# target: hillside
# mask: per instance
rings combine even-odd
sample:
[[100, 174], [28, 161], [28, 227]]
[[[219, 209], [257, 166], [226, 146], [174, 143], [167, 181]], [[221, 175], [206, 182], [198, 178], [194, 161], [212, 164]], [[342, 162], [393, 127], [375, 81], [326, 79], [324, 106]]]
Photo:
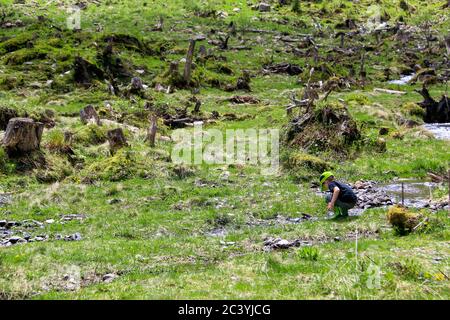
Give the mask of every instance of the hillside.
[[[449, 176], [450, 165], [448, 88], [450, 43], [450, 3], [442, 0], [276, 1], [191, 0], [143, 1], [133, 0], [35, 1], [2, 0], [0, 4], [0, 233], [0, 299], [449, 299]], [[268, 129], [279, 135], [277, 153], [273, 144], [268, 156], [278, 161], [263, 164], [231, 146], [241, 162], [207, 161], [177, 163], [174, 150], [181, 145], [175, 138], [188, 139], [189, 152], [204, 153], [213, 136], [220, 140], [234, 130], [249, 152], [262, 142], [250, 133]], [[318, 187], [321, 173], [329, 170], [356, 190], [360, 202], [347, 218], [328, 219], [326, 204]], [[402, 185], [406, 209], [398, 207]], [[401, 228], [396, 217], [404, 223], [413, 223], [413, 227]], [[13, 118], [31, 119], [11, 126]]]

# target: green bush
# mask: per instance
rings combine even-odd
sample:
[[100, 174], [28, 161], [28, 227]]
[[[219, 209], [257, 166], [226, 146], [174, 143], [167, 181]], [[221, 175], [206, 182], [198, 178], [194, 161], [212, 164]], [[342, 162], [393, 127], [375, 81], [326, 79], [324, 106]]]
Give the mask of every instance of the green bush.
[[45, 145], [49, 150], [54, 151], [61, 151], [67, 146], [65, 142], [64, 141], [64, 132], [60, 129], [53, 129], [48, 132], [45, 136]]
[[300, 248], [297, 252], [297, 256], [301, 259], [313, 261], [317, 261], [319, 257], [319, 251], [318, 249], [314, 247], [313, 247], [308, 246]]
[[402, 105], [401, 110], [402, 110], [404, 114], [418, 117], [422, 119], [425, 115], [425, 109], [424, 109], [415, 103], [411, 102], [409, 102]]

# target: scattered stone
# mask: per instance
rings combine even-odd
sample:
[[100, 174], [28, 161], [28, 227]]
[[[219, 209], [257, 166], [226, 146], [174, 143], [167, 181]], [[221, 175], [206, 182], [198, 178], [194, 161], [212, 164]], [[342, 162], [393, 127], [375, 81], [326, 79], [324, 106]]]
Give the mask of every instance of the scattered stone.
[[66, 236], [64, 238], [65, 241], [78, 241], [82, 240], [82, 237], [80, 233], [74, 233], [74, 234]]
[[12, 236], [14, 237], [9, 238], [9, 242], [13, 244], [20, 243], [28, 242], [26, 240], [22, 238], [17, 236]]
[[19, 226], [20, 224], [20, 223], [13, 221], [9, 221], [7, 222], [5, 227], [8, 229], [13, 228], [11, 227]]
[[228, 171], [224, 171], [219, 177], [220, 180], [225, 181], [229, 181], [230, 176], [230, 172]]
[[119, 276], [115, 275], [117, 274], [110, 273], [108, 274], [106, 274], [102, 277], [102, 281], [106, 283], [110, 283]]
[[258, 4], [253, 6], [252, 9], [255, 10], [262, 12], [270, 12], [271, 10], [271, 5], [267, 3], [263, 2], [262, 2]]
[[97, 124], [97, 125], [101, 125], [101, 121], [97, 112], [93, 106], [91, 105], [89, 105], [84, 108], [80, 110], [80, 119], [83, 124], [86, 124], [91, 122]]
[[307, 246], [312, 244], [310, 243], [312, 242], [299, 239], [293, 241], [289, 241], [281, 238], [270, 238], [264, 241], [264, 245], [266, 250], [275, 249], [287, 249], [291, 247]]
[[123, 200], [121, 199], [110, 199], [109, 201], [108, 199], [108, 204], [115, 204], [123, 202]]
[[49, 219], [44, 222], [48, 224], [52, 224], [56, 221], [53, 219]]
[[61, 215], [61, 221], [65, 222], [67, 221], [78, 220], [82, 220], [86, 218], [87, 217], [83, 214], [69, 214], [65, 215]]

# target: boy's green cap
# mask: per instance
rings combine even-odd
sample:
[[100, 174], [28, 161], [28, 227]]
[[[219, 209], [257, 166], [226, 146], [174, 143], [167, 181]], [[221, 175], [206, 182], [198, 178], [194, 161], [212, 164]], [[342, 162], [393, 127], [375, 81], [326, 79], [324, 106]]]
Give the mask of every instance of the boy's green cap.
[[327, 171], [323, 173], [322, 174], [319, 179], [320, 181], [321, 189], [322, 191], [326, 191], [326, 187], [325, 189], [324, 182], [330, 177], [335, 175], [332, 172], [328, 171]]

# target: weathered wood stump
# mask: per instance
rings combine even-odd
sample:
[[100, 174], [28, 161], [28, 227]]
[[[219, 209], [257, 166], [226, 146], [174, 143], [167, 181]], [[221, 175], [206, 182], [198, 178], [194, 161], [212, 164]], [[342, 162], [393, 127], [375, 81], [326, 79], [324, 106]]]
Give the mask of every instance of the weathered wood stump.
[[21, 155], [26, 154], [39, 149], [43, 131], [44, 127], [44, 124], [40, 122], [36, 122], [32, 119], [28, 118], [13, 118], [9, 120], [9, 122], [2, 143], [6, 150], [9, 155]]
[[128, 146], [127, 142], [122, 129], [120, 128], [115, 128], [117, 129], [109, 130], [107, 133], [107, 138], [109, 142], [110, 151], [111, 155], [115, 155], [116, 151], [124, 147]]
[[244, 70], [241, 76], [238, 78], [236, 86], [230, 86], [225, 88], [226, 91], [243, 90], [247, 91], [251, 91], [250, 84], [250, 75], [248, 71], [246, 70]]
[[80, 118], [82, 123], [85, 124], [86, 124], [91, 121], [94, 121], [95, 124], [100, 125], [101, 125], [101, 122], [99, 117], [98, 114], [95, 109], [91, 104], [80, 110]]
[[156, 116], [151, 116], [150, 121], [150, 125], [148, 129], [146, 140], [146, 142], [147, 140], [152, 148], [153, 146], [154, 148], [155, 144], [157, 129], [157, 120]]
[[191, 79], [191, 73], [193, 58], [194, 54], [195, 46], [196, 41], [193, 39], [191, 39], [189, 43], [189, 48], [187, 53], [185, 66], [184, 71], [183, 78], [186, 84], [190, 84], [189, 83]]

